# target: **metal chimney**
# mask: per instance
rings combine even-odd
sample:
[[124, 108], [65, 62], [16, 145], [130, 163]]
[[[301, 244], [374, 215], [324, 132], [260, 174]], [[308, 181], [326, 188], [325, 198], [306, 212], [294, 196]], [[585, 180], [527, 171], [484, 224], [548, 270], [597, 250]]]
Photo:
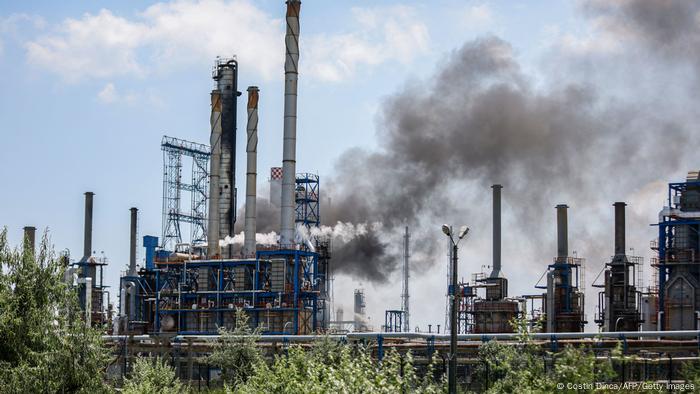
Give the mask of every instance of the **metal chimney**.
[[625, 211], [626, 203], [622, 202], [614, 202], [615, 212], [615, 256], [622, 256], [626, 255], [626, 249], [625, 218]]
[[138, 210], [135, 206], [130, 209], [130, 247], [129, 270], [129, 275], [132, 276], [136, 275], [136, 261], [137, 239], [137, 228]]
[[83, 260], [86, 261], [92, 254], [92, 230], [93, 208], [93, 200], [94, 192], [85, 192], [85, 205], [84, 228], [84, 245]]
[[501, 269], [501, 193], [502, 185], [498, 184], [494, 184], [492, 187], [493, 191], [493, 223], [492, 227], [493, 234], [492, 238], [493, 248], [493, 253], [492, 271], [489, 278], [498, 278], [503, 277]]
[[281, 197], [281, 218], [280, 245], [289, 246], [294, 243], [295, 233], [295, 208], [294, 203], [296, 164], [296, 127], [297, 105], [297, 92], [299, 49], [299, 38], [300, 28], [299, 17], [301, 4], [300, 0], [287, 0], [287, 8], [286, 21], [287, 25], [285, 41], [286, 47], [285, 70], [284, 132], [283, 153], [283, 175]]
[[248, 100], [247, 143], [246, 147], [247, 157], [246, 201], [245, 211], [244, 238], [243, 255], [254, 255], [256, 251], [256, 195], [257, 159], [258, 129], [258, 112], [259, 90], [258, 86], [251, 86], [247, 88], [248, 94]]
[[207, 254], [209, 258], [219, 255], [219, 202], [220, 186], [219, 182], [220, 176], [221, 144], [221, 98], [218, 91], [214, 90], [211, 94], [211, 107], [210, 124], [211, 128], [210, 141], [211, 150], [210, 167], [210, 179], [208, 227], [208, 245]]
[[30, 251], [33, 255], [35, 252], [35, 238], [36, 228], [32, 226], [27, 226], [23, 228], [24, 232], [24, 249]]
[[557, 213], [557, 237], [558, 241], [557, 254], [557, 262], [566, 262], [568, 255], [568, 228], [567, 212], [568, 206], [564, 204], [556, 205]]

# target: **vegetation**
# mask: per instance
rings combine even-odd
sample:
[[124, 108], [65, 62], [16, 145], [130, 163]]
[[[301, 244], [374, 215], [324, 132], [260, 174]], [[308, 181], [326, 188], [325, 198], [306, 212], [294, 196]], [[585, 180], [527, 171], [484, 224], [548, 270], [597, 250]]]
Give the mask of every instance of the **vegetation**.
[[104, 392], [110, 390], [103, 382], [103, 373], [108, 361], [107, 350], [101, 342], [99, 328], [87, 328], [79, 307], [76, 293], [68, 288], [63, 279], [65, 268], [49, 248], [46, 233], [44, 235], [37, 255], [31, 250], [11, 249], [7, 242], [7, 229], [0, 231], [0, 392], [14, 393], [43, 392]]
[[[30, 250], [12, 249], [7, 244], [7, 230], [0, 231], [0, 393], [88, 393], [115, 392], [106, 382], [104, 372], [110, 360], [109, 352], [100, 339], [102, 328], [87, 328], [79, 306], [76, 292], [64, 283], [65, 266], [50, 250], [45, 234], [37, 254]], [[326, 337], [316, 341], [311, 347], [290, 346], [281, 354], [267, 361], [257, 341], [260, 332], [251, 328], [246, 313], [239, 309], [236, 314], [236, 327], [232, 330], [223, 329], [211, 355], [200, 360], [221, 369], [225, 393], [256, 393], [263, 392], [286, 393], [441, 393], [446, 391], [445, 375], [434, 368], [435, 360], [426, 367], [417, 368], [410, 352], [401, 355], [392, 348], [381, 361], [377, 361], [366, 346], [346, 344]], [[591, 349], [567, 347], [556, 353], [546, 351], [533, 342], [524, 320], [514, 322], [519, 338], [518, 344], [505, 345], [496, 341], [484, 343], [479, 350], [479, 360], [473, 372], [473, 388], [488, 393], [516, 392], [525, 393], [617, 391], [597, 388], [592, 383], [617, 381], [612, 359], [625, 360], [619, 347], [612, 351], [608, 359], [597, 359]], [[121, 391], [130, 394], [183, 393], [194, 389], [181, 384], [174, 370], [164, 359], [136, 358]], [[696, 387], [700, 386], [700, 363], [687, 363], [681, 371], [681, 377]], [[561, 386], [561, 383], [589, 383], [589, 386]], [[620, 391], [645, 392], [640, 389]]]
[[222, 379], [228, 384], [235, 388], [246, 381], [249, 377], [255, 373], [258, 366], [264, 364], [263, 356], [260, 349], [256, 343], [259, 333], [258, 329], [254, 330], [250, 327], [248, 315], [239, 307], [236, 311], [236, 323], [233, 331], [222, 328], [219, 329], [220, 336], [211, 355], [205, 361], [211, 365], [220, 368], [222, 373]]
[[180, 393], [184, 392], [184, 387], [179, 381], [173, 368], [160, 358], [153, 359], [137, 358], [133, 365], [133, 369], [130, 377], [125, 380], [122, 392], [126, 394], [161, 394]]

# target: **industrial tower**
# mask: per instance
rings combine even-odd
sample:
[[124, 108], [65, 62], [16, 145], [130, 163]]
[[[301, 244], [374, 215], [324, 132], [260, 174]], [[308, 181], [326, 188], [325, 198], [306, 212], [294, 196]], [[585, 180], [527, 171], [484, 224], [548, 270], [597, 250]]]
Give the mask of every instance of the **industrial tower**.
[[[207, 239], [207, 203], [209, 192], [209, 168], [210, 148], [205, 145], [170, 137], [164, 136], [161, 142], [161, 149], [163, 153], [163, 193], [162, 226], [162, 249], [175, 251], [176, 245], [183, 243], [182, 224], [186, 223], [190, 225], [190, 233], [188, 239], [183, 239], [188, 244], [203, 247]], [[191, 157], [191, 176], [189, 181], [183, 181], [183, 157]], [[183, 192], [190, 193], [190, 207], [189, 211], [182, 209]]]

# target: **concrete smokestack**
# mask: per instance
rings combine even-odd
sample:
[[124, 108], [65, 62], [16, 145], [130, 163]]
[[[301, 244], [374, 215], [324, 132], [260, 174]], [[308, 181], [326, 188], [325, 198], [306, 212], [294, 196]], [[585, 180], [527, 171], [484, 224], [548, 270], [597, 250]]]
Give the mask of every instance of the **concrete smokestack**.
[[625, 211], [626, 203], [622, 202], [614, 202], [615, 212], [615, 256], [622, 256], [626, 255], [626, 250], [625, 217]]
[[493, 253], [492, 271], [489, 278], [498, 278], [503, 276], [501, 269], [501, 193], [502, 185], [496, 184], [492, 186], [493, 192], [493, 223], [492, 227], [493, 233], [492, 238], [493, 246]]
[[299, 41], [300, 27], [299, 18], [301, 2], [297, 0], [288, 0], [287, 5], [286, 21], [287, 25], [285, 41], [286, 47], [285, 70], [284, 132], [283, 153], [283, 175], [281, 195], [281, 218], [280, 245], [289, 246], [294, 243], [295, 235], [295, 208], [294, 203], [296, 164], [296, 128], [297, 106], [297, 92], [299, 49]]
[[257, 157], [258, 131], [258, 112], [259, 88], [255, 86], [251, 86], [247, 88], [248, 94], [248, 102], [247, 109], [248, 113], [247, 130], [247, 143], [246, 147], [247, 159], [246, 199], [245, 214], [243, 255], [254, 255], [256, 251], [256, 197]]
[[557, 237], [558, 241], [557, 246], [557, 258], [558, 262], [565, 262], [568, 256], [568, 225], [567, 212], [568, 206], [564, 204], [556, 205], [557, 213]]
[[33, 255], [35, 252], [35, 238], [36, 228], [32, 226], [27, 226], [23, 228], [24, 232], [24, 249], [30, 251]]
[[129, 270], [129, 275], [133, 276], [136, 275], [136, 260], [137, 238], [137, 228], [138, 210], [135, 206], [130, 209], [130, 247]]
[[92, 254], [92, 232], [93, 210], [93, 200], [94, 192], [85, 192], [85, 204], [84, 227], [84, 245], [83, 260], [87, 261]]

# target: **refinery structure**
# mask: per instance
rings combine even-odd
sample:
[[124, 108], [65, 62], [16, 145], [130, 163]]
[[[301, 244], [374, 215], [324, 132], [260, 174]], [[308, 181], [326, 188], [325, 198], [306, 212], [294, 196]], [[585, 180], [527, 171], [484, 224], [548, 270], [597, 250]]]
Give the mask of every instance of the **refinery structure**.
[[[282, 165], [270, 171], [270, 202], [280, 208], [279, 240], [275, 245], [256, 241], [256, 225], [258, 122], [259, 89], [254, 84], [239, 92], [237, 58], [216, 58], [212, 76], [216, 86], [211, 92], [209, 145], [164, 136], [161, 145], [163, 156], [162, 233], [138, 235], [138, 208], [130, 208], [130, 256], [128, 270], [121, 276], [117, 300], [110, 299], [103, 272], [108, 259], [94, 255], [92, 243], [93, 204], [100, 202], [92, 192], [85, 192], [84, 255], [71, 261], [69, 256], [62, 256], [69, 265], [65, 279], [76, 288], [88, 323], [105, 327], [105, 337], [112, 341], [137, 341], [142, 349], [163, 344], [163, 339], [191, 345], [205, 336], [217, 336], [221, 328], [234, 328], [238, 310], [247, 314], [250, 323], [268, 342], [302, 341], [318, 334], [342, 335], [351, 340], [376, 339], [376, 354], [381, 359], [384, 347], [403, 343], [429, 353], [440, 351], [448, 333], [458, 332], [461, 352], [468, 354], [475, 341], [516, 338], [515, 320], [525, 321], [533, 336], [554, 345], [560, 340], [583, 342], [598, 335], [603, 340], [623, 340], [630, 349], [642, 350], [649, 344], [668, 353], [697, 354], [700, 311], [700, 173], [692, 170], [683, 182], [668, 183], [667, 202], [658, 216], [658, 237], [650, 245], [656, 256], [647, 265], [653, 269], [653, 284], [643, 288], [641, 278], [642, 257], [629, 255], [626, 243], [625, 202], [615, 202], [609, 211], [614, 232], [610, 259], [589, 286], [585, 281], [585, 260], [569, 250], [569, 206], [561, 203], [552, 212], [552, 223], [556, 222], [556, 257], [541, 264], [543, 271], [531, 294], [517, 295], [509, 291], [508, 270], [511, 262], [502, 260], [501, 195], [508, 192], [508, 185], [492, 185], [492, 254], [489, 272], [474, 274], [470, 280], [446, 286], [447, 300], [458, 305], [456, 323], [416, 328], [410, 307], [420, 301], [409, 294], [420, 285], [411, 282], [411, 228], [402, 225], [401, 285], [400, 308], [386, 310], [382, 327], [372, 327], [367, 320], [365, 292], [361, 289], [354, 290], [354, 311], [345, 313], [331, 304], [332, 240], [313, 231], [321, 222], [321, 189], [318, 175], [296, 169], [296, 127], [300, 1], [289, 0], [286, 13], [283, 156]], [[237, 110], [241, 96], [246, 106], [245, 147], [237, 146]], [[236, 180], [236, 156], [246, 150], [246, 180]], [[585, 311], [586, 302], [597, 305], [591, 321], [599, 326], [599, 333], [584, 332], [589, 319]], [[237, 217], [238, 185], [245, 185], [245, 217]], [[243, 243], [234, 242], [236, 221], [243, 221]], [[137, 246], [143, 240], [144, 266], [137, 266]], [[34, 227], [26, 227], [26, 239], [34, 244]], [[587, 287], [597, 292], [597, 300], [585, 299]], [[450, 263], [456, 258], [457, 246], [450, 248]], [[194, 354], [206, 352], [206, 346], [200, 343]], [[448, 283], [456, 283], [456, 278], [448, 276]]]

